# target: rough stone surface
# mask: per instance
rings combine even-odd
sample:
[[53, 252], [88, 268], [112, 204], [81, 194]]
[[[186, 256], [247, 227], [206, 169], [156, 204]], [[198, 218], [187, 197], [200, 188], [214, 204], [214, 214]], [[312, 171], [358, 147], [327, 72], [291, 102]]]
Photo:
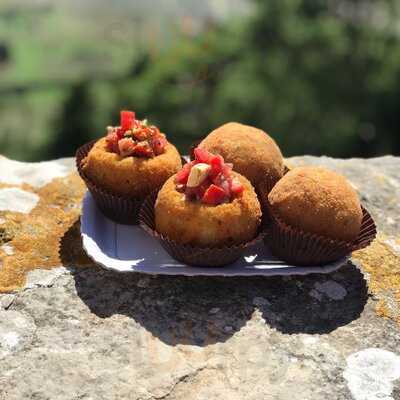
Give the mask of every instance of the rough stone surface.
[[35, 207], [39, 200], [39, 198], [36, 194], [22, 190], [18, 188], [5, 188], [0, 190], [0, 211], [11, 211], [23, 213], [29, 213]]
[[347, 362], [347, 367], [344, 373], [344, 377], [348, 382], [350, 390], [355, 399], [360, 400], [364, 399], [373, 400], [385, 399], [389, 400], [393, 400], [392, 394], [393, 390], [392, 382], [400, 378], [400, 357], [390, 352], [380, 349], [372, 348], [355, 353], [348, 357]]
[[[93, 265], [82, 251], [79, 234], [80, 202], [85, 189], [73, 170], [71, 160], [61, 161], [67, 170], [40, 185], [33, 185], [28, 170], [35, 166], [18, 164], [18, 180], [5, 181], [0, 173], [0, 187], [15, 187], [37, 194], [41, 200], [28, 215], [8, 210], [0, 212], [0, 353], [0, 400], [81, 400], [114, 399], [155, 400], [271, 399], [400, 400], [399, 358], [400, 354], [400, 237], [400, 159], [389, 157], [367, 160], [337, 160], [326, 158], [300, 157], [287, 160], [290, 165], [321, 164], [345, 174], [357, 188], [364, 203], [376, 219], [380, 232], [377, 241], [368, 249], [355, 253], [351, 262], [332, 274], [299, 277], [269, 278], [152, 277], [138, 274], [119, 275]], [[8, 163], [2, 158], [3, 169]]]
[[24, 184], [28, 184], [34, 187], [40, 187], [49, 183], [55, 178], [66, 176], [73, 168], [75, 163], [73, 159], [62, 159], [51, 161], [36, 163], [26, 163], [8, 159], [6, 157], [0, 156], [0, 181], [7, 184], [17, 185]]

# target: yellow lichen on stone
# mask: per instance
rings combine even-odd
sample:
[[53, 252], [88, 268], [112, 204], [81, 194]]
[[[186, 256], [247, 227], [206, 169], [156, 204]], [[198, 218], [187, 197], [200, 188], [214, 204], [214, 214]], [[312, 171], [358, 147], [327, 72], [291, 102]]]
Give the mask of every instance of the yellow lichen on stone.
[[378, 297], [379, 301], [376, 310], [378, 315], [395, 320], [400, 324], [400, 257], [392, 247], [387, 243], [387, 239], [380, 234], [370, 247], [353, 253], [353, 259], [358, 262], [364, 271], [369, 274], [369, 285], [370, 291]]
[[0, 214], [1, 223], [0, 226], [0, 246], [11, 241], [14, 237], [18, 231], [20, 225], [24, 217], [23, 214], [10, 212], [6, 214], [3, 210]]
[[[5, 213], [3, 217], [5, 221], [0, 227], [9, 235], [6, 240], [13, 249], [13, 255], [2, 255], [2, 267], [0, 271], [0, 292], [7, 292], [15, 290], [23, 286], [28, 272], [36, 268], [48, 269], [62, 265], [89, 265], [93, 263], [84, 255], [80, 241], [79, 226], [79, 219], [81, 208], [81, 203], [85, 188], [83, 183], [77, 174], [73, 173], [63, 178], [57, 178], [47, 185], [37, 190], [29, 189], [40, 197], [40, 201], [29, 215]], [[29, 190], [25, 186], [23, 190]]]

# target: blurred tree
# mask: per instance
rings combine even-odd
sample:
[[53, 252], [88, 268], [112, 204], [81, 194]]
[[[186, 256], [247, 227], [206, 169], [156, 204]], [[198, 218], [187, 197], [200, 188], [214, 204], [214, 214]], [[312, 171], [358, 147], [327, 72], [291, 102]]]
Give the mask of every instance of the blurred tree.
[[50, 142], [47, 151], [48, 153], [46, 158], [57, 158], [65, 156], [70, 156], [74, 155], [77, 148], [92, 138], [95, 131], [94, 125], [93, 102], [90, 93], [88, 82], [82, 81], [72, 87], [59, 117], [54, 120], [54, 141]]
[[[266, 90], [264, 115], [259, 124], [277, 132], [287, 153], [309, 152], [315, 154], [325, 153], [336, 156], [369, 155], [399, 149], [391, 138], [398, 137], [393, 125], [389, 126], [381, 113], [387, 114], [388, 108], [382, 109], [374, 100], [385, 98], [393, 100], [400, 97], [400, 88], [395, 81], [400, 72], [400, 43], [395, 25], [398, 21], [398, 14], [387, 14], [383, 26], [376, 26], [371, 16], [367, 19], [353, 18], [361, 13], [357, 11], [373, 4], [369, 1], [347, 1], [271, 0], [267, 2], [257, 0], [259, 11], [253, 21], [250, 36], [251, 47], [258, 54], [266, 58], [264, 63], [255, 63], [255, 75], [260, 77]], [[379, 7], [388, 6], [392, 11], [393, 1], [375, 1], [376, 11], [382, 11]], [[336, 13], [340, 4], [348, 10], [348, 14], [342, 17]]]
[[324, 154], [341, 157], [377, 155], [387, 153], [400, 153], [400, 136], [397, 131], [400, 124], [398, 108], [400, 97], [400, 39], [397, 27], [399, 16], [397, 0], [253, 0], [256, 7], [254, 13], [248, 18], [230, 20], [222, 24], [210, 23], [205, 31], [197, 35], [181, 34], [174, 46], [158, 51], [137, 51], [124, 78], [110, 82], [83, 81], [73, 87], [63, 106], [61, 115], [55, 122], [55, 139], [48, 148], [47, 156], [55, 157], [72, 154], [79, 145], [103, 133], [105, 124], [117, 123], [119, 110], [124, 107], [134, 109], [138, 116], [157, 124], [182, 151], [186, 151], [191, 143], [225, 122], [233, 120], [258, 126], [274, 136], [286, 155], [303, 154]]
[[[395, 26], [399, 16], [395, 13], [394, 2], [389, 0], [373, 2], [366, 0], [332, 2], [327, 0], [255, 0], [257, 11], [247, 22], [230, 21], [226, 25], [212, 27], [197, 38], [184, 39], [174, 48], [147, 63], [146, 68], [135, 68], [135, 78], [126, 81], [120, 89], [122, 103], [129, 104], [159, 123], [170, 136], [184, 147], [196, 137], [204, 135], [217, 126], [229, 120], [235, 120], [261, 127], [273, 135], [288, 155], [306, 153], [340, 156], [363, 156], [400, 151], [400, 140], [397, 134], [398, 118], [397, 106], [400, 95], [400, 42]], [[380, 6], [391, 11], [386, 14], [384, 23], [374, 23], [374, 10], [381, 11]], [[370, 11], [366, 18], [358, 18], [364, 6]]]
[[0, 41], [0, 67], [2, 64], [6, 64], [9, 60], [10, 55], [9, 52], [9, 48], [7, 44], [5, 43], [1, 43]]

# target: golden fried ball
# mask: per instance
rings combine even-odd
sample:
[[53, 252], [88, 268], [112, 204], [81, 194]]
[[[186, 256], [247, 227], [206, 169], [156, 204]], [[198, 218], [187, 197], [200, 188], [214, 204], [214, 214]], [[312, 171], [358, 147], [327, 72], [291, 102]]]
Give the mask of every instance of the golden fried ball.
[[261, 130], [254, 127], [234, 122], [230, 122], [221, 126], [213, 131], [200, 143], [200, 147], [205, 149], [212, 153], [222, 155], [225, 161], [233, 164], [234, 170], [245, 176], [256, 187], [263, 181], [268, 180], [274, 183], [283, 176], [284, 168], [282, 153], [274, 140], [268, 134]]
[[135, 157], [122, 157], [115, 153], [108, 151], [106, 147], [106, 139], [102, 138], [95, 143], [88, 155], [83, 161], [83, 172], [99, 186], [105, 189], [121, 195], [125, 195], [133, 197], [142, 198], [159, 187], [171, 176], [181, 169], [181, 158], [176, 148], [168, 142], [164, 153], [153, 158]]
[[325, 236], [333, 239], [351, 241], [359, 235], [363, 214], [357, 193], [344, 177], [336, 173], [321, 167], [299, 167], [290, 171], [277, 183], [268, 196], [271, 211], [289, 225], [304, 231]]
[[236, 173], [232, 173], [241, 181], [244, 187], [243, 195], [230, 202], [214, 206], [186, 200], [184, 194], [179, 192], [175, 189], [174, 177], [169, 178], [158, 194], [155, 206], [155, 214], [156, 230], [160, 233], [179, 243], [207, 247], [215, 247], [242, 243], [251, 240], [256, 236], [261, 220], [261, 211], [259, 201], [251, 184], [246, 178]]

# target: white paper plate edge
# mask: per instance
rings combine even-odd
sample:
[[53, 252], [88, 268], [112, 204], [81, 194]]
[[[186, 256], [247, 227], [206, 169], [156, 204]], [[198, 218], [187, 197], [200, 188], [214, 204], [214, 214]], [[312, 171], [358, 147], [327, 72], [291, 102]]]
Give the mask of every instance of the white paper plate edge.
[[161, 270], [157, 272], [149, 271], [147, 272], [143, 270], [137, 271], [133, 269], [135, 263], [142, 261], [140, 260], [132, 260], [126, 261], [113, 258], [104, 254], [96, 242], [91, 237], [84, 233], [86, 231], [85, 227], [89, 222], [85, 210], [89, 201], [93, 201], [88, 190], [83, 198], [81, 221], [81, 230], [82, 244], [83, 248], [87, 254], [93, 261], [106, 269], [120, 273], [144, 273], [152, 275], [165, 275], [202, 276], [213, 276], [236, 277], [240, 276], [244, 277], [253, 276], [280, 276], [303, 275], [313, 274], [317, 273], [324, 274], [330, 273], [345, 265], [351, 256], [344, 257], [330, 264], [322, 266], [305, 267], [303, 266], [286, 266], [283, 268], [274, 268], [266, 270], [252, 270], [244, 273], [239, 270], [236, 272], [224, 273], [224, 267], [214, 267], [202, 268], [200, 273], [198, 268], [189, 266], [178, 272], [174, 272], [165, 270]]

